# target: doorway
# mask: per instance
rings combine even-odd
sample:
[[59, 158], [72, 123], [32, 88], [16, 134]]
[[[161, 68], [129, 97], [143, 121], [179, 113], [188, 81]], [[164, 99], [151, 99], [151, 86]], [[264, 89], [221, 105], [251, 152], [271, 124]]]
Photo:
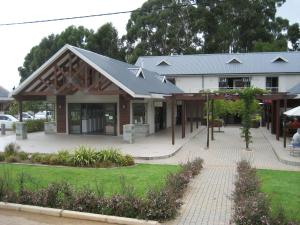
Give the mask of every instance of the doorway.
[[113, 135], [117, 135], [116, 129], [117, 121], [116, 108], [117, 108], [115, 103], [96, 103], [98, 104], [92, 103], [68, 103], [69, 111], [69, 134], [96, 134]]
[[155, 102], [155, 132], [159, 131], [166, 128], [166, 103], [164, 102]]

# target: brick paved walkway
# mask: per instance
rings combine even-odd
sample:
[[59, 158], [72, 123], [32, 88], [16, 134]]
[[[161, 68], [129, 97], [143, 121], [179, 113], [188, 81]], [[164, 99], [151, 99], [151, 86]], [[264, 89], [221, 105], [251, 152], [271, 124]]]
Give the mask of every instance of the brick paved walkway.
[[[169, 225], [181, 224], [202, 225], [229, 225], [232, 203], [230, 196], [234, 189], [234, 183], [236, 171], [236, 163], [242, 159], [249, 160], [253, 166], [260, 168], [284, 170], [296, 170], [300, 171], [300, 167], [289, 166], [278, 161], [269, 142], [264, 137], [262, 129], [252, 129], [253, 143], [250, 145], [251, 151], [244, 150], [244, 143], [240, 136], [240, 129], [236, 127], [225, 127], [223, 133], [215, 133], [215, 141], [211, 142], [209, 149], [205, 149], [206, 139], [206, 133], [202, 132], [183, 147], [181, 151], [171, 158], [159, 160], [147, 161], [143, 161], [149, 163], [160, 163], [175, 164], [182, 163], [188, 160], [196, 157], [200, 157], [204, 159], [204, 168], [199, 176], [192, 181], [183, 199], [184, 203], [180, 214], [176, 220], [166, 223]], [[278, 142], [279, 146], [282, 143]]]

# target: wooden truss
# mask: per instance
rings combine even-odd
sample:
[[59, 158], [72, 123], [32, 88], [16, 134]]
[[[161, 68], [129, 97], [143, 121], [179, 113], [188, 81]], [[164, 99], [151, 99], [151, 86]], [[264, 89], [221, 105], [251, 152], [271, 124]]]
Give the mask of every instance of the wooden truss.
[[14, 97], [18, 99], [38, 99], [38, 97], [33, 97], [38, 95], [40, 99], [44, 96], [67, 95], [71, 95], [79, 91], [80, 91], [86, 94], [97, 95], [114, 95], [125, 94], [125, 92], [118, 87], [102, 74], [100, 73], [84, 61], [69, 51], [68, 51], [60, 57], [48, 67], [42, 71], [40, 75], [36, 78], [29, 84], [25, 88], [23, 92]]

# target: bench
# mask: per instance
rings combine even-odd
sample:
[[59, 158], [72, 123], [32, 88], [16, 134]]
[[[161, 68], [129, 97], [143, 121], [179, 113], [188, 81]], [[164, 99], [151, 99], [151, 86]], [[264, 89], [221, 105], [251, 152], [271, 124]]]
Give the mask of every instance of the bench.
[[223, 121], [219, 120], [215, 120], [212, 122], [213, 121], [209, 121], [209, 126], [214, 128], [218, 128], [218, 132], [223, 132], [219, 129], [222, 127], [223, 127]]

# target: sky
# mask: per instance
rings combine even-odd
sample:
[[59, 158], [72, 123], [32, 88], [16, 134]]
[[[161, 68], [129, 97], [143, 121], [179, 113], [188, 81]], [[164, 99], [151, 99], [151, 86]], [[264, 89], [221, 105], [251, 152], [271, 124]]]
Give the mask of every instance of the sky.
[[[18, 86], [20, 79], [17, 68], [23, 64], [24, 58], [33, 46], [38, 45], [42, 38], [52, 33], [56, 34], [61, 32], [67, 27], [71, 25], [79, 26], [82, 25], [87, 28], [96, 30], [105, 23], [112, 22], [121, 37], [126, 31], [126, 25], [129, 18], [130, 14], [117, 15], [65, 21], [36, 24], [11, 26], [0, 26], [0, 85], [11, 91], [14, 86]], [[0, 2], [0, 24], [5, 23], [46, 19], [94, 14], [122, 11], [132, 10], [140, 7], [146, 0], [83, 0], [53, 0], [49, 1], [33, 0], [19, 1], [21, 0], [10, 0]], [[278, 15], [283, 17], [289, 19], [291, 23], [300, 22], [300, 14], [298, 9], [300, 9], [300, 0], [287, 0], [285, 4], [278, 10]]]

